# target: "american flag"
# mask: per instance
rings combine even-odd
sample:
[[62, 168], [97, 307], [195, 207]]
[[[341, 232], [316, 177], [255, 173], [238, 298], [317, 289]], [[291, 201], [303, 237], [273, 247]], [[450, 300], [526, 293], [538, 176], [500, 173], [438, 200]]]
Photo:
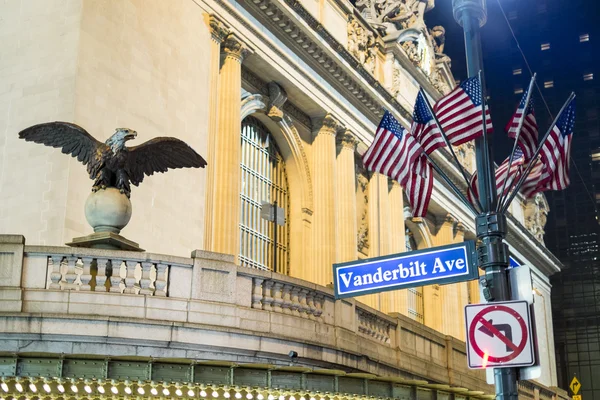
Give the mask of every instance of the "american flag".
[[363, 157], [363, 163], [369, 170], [381, 173], [399, 182], [405, 189], [414, 211], [413, 216], [425, 216], [433, 182], [433, 178], [429, 164], [423, 155], [423, 149], [413, 136], [409, 134], [391, 114], [386, 111], [379, 125], [373, 142]]
[[412, 214], [415, 217], [425, 217], [426, 215], [431, 196], [433, 185], [433, 176], [431, 166], [425, 155], [420, 155], [416, 161], [413, 172], [405, 187], [408, 199], [413, 209]]
[[[495, 170], [496, 186], [498, 197], [500, 197], [505, 180], [507, 180], [506, 186], [504, 190], [504, 196], [509, 192], [512, 185], [517, 183], [520, 176], [524, 169], [526, 162], [522, 151], [517, 148], [514, 153], [512, 162], [510, 164], [510, 170], [507, 175], [509, 164], [509, 158], [506, 158], [499, 167]], [[470, 185], [472, 190], [468, 192], [468, 196], [469, 200], [472, 204], [476, 204], [473, 194], [478, 197], [478, 182], [477, 171], [471, 177]]]
[[532, 98], [530, 98], [528, 104], [526, 104], [529, 89], [527, 89], [524, 94], [516, 110], [505, 129], [509, 137], [516, 140], [518, 126], [521, 119], [523, 117], [523, 122], [520, 135], [519, 135], [517, 143], [525, 156], [526, 160], [530, 160], [536, 151], [538, 143], [538, 128], [535, 117]]
[[422, 91], [420, 90], [417, 96], [413, 113], [413, 121], [411, 127], [411, 133], [421, 145], [426, 153], [430, 154], [440, 147], [446, 146], [441, 133], [427, 104]]
[[[483, 132], [483, 122], [481, 105], [482, 103], [482, 91], [480, 83], [477, 77], [473, 77], [468, 79], [435, 104], [434, 110], [443, 129], [452, 145], [458, 146], [459, 145], [482, 136]], [[486, 106], [486, 129], [488, 133], [492, 132], [492, 123], [488, 107]]]
[[548, 190], [564, 190], [570, 183], [569, 175], [570, 163], [570, 152], [575, 120], [575, 99], [574, 97], [563, 110], [551, 131], [546, 141], [542, 145], [540, 154], [544, 165], [544, 169], [542, 173], [542, 184], [546, 186]]

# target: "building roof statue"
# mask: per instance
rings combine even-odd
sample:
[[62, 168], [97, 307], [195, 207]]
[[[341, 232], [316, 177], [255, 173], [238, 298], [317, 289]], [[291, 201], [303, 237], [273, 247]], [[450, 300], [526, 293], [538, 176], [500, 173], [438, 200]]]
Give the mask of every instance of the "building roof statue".
[[357, 0], [356, 7], [361, 11], [361, 15], [376, 29], [384, 36], [406, 29], [415, 29], [421, 31], [426, 29], [423, 18], [425, 12], [431, 10], [435, 5], [435, 0]]

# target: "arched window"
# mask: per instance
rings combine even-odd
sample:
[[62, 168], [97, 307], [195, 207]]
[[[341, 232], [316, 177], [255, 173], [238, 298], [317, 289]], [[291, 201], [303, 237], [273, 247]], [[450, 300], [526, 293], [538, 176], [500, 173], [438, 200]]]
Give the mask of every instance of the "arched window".
[[[280, 273], [288, 273], [289, 233], [288, 225], [289, 201], [287, 179], [284, 163], [275, 142], [265, 126], [260, 121], [253, 117], [246, 117], [242, 123], [241, 146], [242, 151], [241, 166], [241, 182], [240, 247], [240, 265], [265, 270], [273, 270]], [[261, 209], [264, 202], [274, 204], [283, 209], [286, 223], [282, 226], [261, 217]], [[277, 265], [273, 266], [274, 258], [275, 238], [277, 242]]]
[[[424, 310], [423, 287], [417, 287], [408, 289], [407, 298], [408, 313], [409, 317], [417, 321], [417, 322], [424, 323]], [[405, 234], [406, 251], [410, 251], [417, 250], [416, 242], [411, 231], [407, 227]]]

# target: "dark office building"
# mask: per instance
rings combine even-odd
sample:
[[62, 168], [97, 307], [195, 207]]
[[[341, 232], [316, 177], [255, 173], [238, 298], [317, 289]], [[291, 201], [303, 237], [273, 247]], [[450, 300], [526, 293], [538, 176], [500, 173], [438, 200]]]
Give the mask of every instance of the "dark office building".
[[[600, 199], [600, 132], [599, 125], [600, 103], [600, 72], [597, 67], [600, 62], [599, 8], [595, 0], [499, 0], [529, 64], [524, 60], [496, 0], [488, 2], [488, 21], [483, 30], [484, 61], [489, 100], [495, 128], [494, 153], [496, 162], [500, 163], [509, 154], [511, 143], [507, 140], [503, 128], [528, 85], [530, 78], [529, 66], [537, 75], [537, 80], [543, 99], [538, 91], [534, 94], [535, 108], [541, 137], [572, 90], [577, 93], [577, 116], [571, 156], [576, 165], [571, 164], [571, 185], [566, 191], [545, 193], [550, 207], [545, 238], [546, 246], [565, 264], [565, 270], [551, 278], [553, 286], [552, 294], [558, 385], [565, 390], [575, 375], [581, 383], [582, 400], [600, 400], [600, 229], [597, 210]], [[430, 15], [431, 20], [447, 26], [447, 51], [453, 59], [453, 70], [456, 77], [463, 79], [466, 75], [461, 29], [450, 20], [451, 8], [449, 1], [441, 3]]]

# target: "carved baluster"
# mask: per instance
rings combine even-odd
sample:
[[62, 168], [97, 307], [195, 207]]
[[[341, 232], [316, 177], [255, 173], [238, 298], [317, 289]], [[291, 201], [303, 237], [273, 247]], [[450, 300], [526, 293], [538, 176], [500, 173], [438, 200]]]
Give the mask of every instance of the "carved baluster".
[[163, 297], [167, 297], [167, 290], [168, 268], [168, 264], [158, 263], [157, 266], [157, 273], [155, 285], [156, 290], [155, 291], [155, 296]]
[[307, 296], [310, 290], [306, 289], [302, 289], [299, 293], [299, 302], [301, 306], [299, 310], [301, 314], [301, 316], [306, 317], [310, 313], [310, 309], [307, 302]]
[[273, 311], [279, 312], [283, 312], [282, 305], [283, 301], [282, 294], [283, 284], [279, 282], [275, 282], [275, 283], [273, 287]]
[[289, 284], [285, 284], [283, 285], [282, 286], [282, 303], [281, 301], [282, 312], [286, 314], [291, 314], [292, 312], [291, 306], [292, 307], [291, 293], [294, 288], [290, 285]]
[[80, 276], [81, 284], [80, 290], [83, 291], [90, 291], [91, 289], [90, 282], [92, 278], [91, 271], [91, 264], [93, 260], [93, 258], [89, 257], [82, 257], [83, 269], [82, 275]]
[[316, 293], [313, 291], [309, 290], [306, 296], [306, 298], [308, 309], [307, 313], [309, 319], [314, 320], [316, 319], [315, 314], [316, 308], [315, 301], [315, 297]]
[[67, 259], [68, 270], [65, 276], [66, 283], [65, 288], [69, 290], [75, 290], [77, 285], [74, 283], [77, 278], [77, 274], [75, 269], [78, 257], [74, 256], [68, 256]]
[[143, 295], [153, 295], [154, 289], [150, 287], [151, 282], [150, 275], [153, 266], [153, 262], [141, 262], [142, 270], [142, 275], [140, 281], [140, 289], [139, 293]]
[[121, 264], [122, 262], [121, 260], [111, 259], [111, 266], [110, 287], [109, 292], [121, 293], [121, 289], [120, 285], [123, 281], [120, 275]]
[[104, 259], [98, 258], [97, 261], [97, 270], [95, 291], [106, 292], [106, 288], [105, 285], [107, 278], [106, 270], [107, 268], [108, 259]]
[[133, 260], [125, 260], [126, 266], [126, 271], [125, 286], [124, 293], [132, 294], [136, 294], [138, 292], [139, 286], [137, 285], [137, 281], [135, 277], [135, 270], [138, 262]]
[[273, 309], [273, 302], [274, 300], [272, 294], [272, 290], [274, 283], [272, 280], [266, 280], [263, 286], [263, 309], [268, 311], [272, 311]]
[[315, 300], [316, 310], [314, 313], [315, 317], [320, 318], [321, 318], [323, 311], [322, 307], [323, 307], [324, 300], [324, 296], [320, 294], [317, 293], [315, 296]]
[[60, 290], [61, 288], [60, 282], [62, 277], [61, 268], [61, 264], [63, 257], [62, 255], [55, 255], [51, 256], [52, 262], [52, 272], [50, 276], [51, 281], [49, 289], [56, 289]]
[[299, 295], [299, 294], [301, 290], [299, 287], [295, 287], [292, 289], [291, 298], [291, 307], [292, 315], [298, 316], [302, 316], [301, 311], [302, 306], [300, 302]]
[[262, 285], [264, 281], [264, 279], [256, 277], [253, 280], [252, 303], [252, 308], [253, 308], [262, 309], [263, 291]]

